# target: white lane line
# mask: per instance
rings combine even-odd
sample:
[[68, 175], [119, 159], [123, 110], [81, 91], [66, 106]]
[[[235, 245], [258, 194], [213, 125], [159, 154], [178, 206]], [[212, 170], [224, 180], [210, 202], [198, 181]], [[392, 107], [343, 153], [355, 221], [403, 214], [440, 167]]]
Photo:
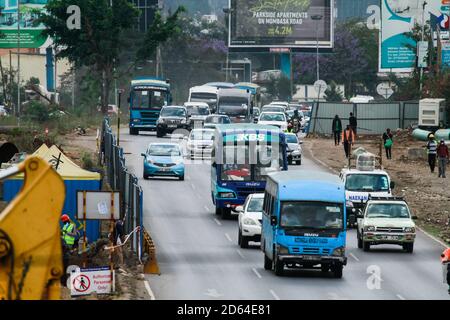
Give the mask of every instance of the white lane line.
[[214, 218], [214, 220], [220, 227], [222, 225], [220, 221], [216, 218]]
[[349, 253], [349, 255], [357, 261], [359, 262], [360, 261], [359, 258], [356, 257], [353, 253]]
[[406, 300], [404, 297], [399, 294], [395, 295], [401, 300]]
[[256, 275], [260, 280], [262, 277], [259, 273], [255, 268], [252, 268], [252, 270]]
[[150, 296], [151, 301], [152, 300], [156, 300], [156, 299], [147, 280], [145, 280], [144, 283], [146, 289]]
[[191, 180], [190, 176], [186, 176], [186, 180]]
[[243, 259], [245, 259], [245, 257], [240, 250], [236, 249], [238, 250], [236, 250], [239, 256]]
[[231, 242], [233, 242], [231, 238], [228, 234], [229, 233], [225, 233], [225, 237]]
[[210, 208], [209, 210], [208, 206], [205, 205], [204, 208], [207, 212], [210, 212]]
[[425, 229], [418, 227], [416, 224], [416, 229], [420, 230], [423, 233], [430, 238], [438, 243], [445, 248], [447, 247], [447, 243], [446, 245], [444, 242], [437, 238], [432, 235], [424, 230]]
[[194, 184], [192, 183], [191, 182], [191, 187], [195, 190], [196, 189]]
[[276, 293], [271, 289], [270, 290], [271, 295], [276, 299], [274, 300], [280, 300], [280, 299]]

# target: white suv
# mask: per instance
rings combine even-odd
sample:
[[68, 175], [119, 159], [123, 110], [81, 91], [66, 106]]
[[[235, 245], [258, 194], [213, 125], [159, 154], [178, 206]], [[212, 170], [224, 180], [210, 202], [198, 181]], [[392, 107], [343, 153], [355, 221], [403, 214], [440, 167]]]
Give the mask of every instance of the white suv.
[[239, 212], [238, 221], [239, 232], [238, 233], [238, 243], [241, 248], [247, 248], [249, 241], [254, 241], [259, 242], [261, 239], [262, 211], [264, 199], [264, 194], [262, 193], [249, 194], [243, 206], [237, 206], [235, 210]]
[[414, 241], [416, 236], [414, 219], [418, 218], [412, 215], [407, 204], [402, 198], [396, 197], [369, 197], [362, 211], [357, 214], [357, 230], [358, 248], [363, 248], [364, 251], [369, 251], [371, 245], [388, 244], [400, 245], [409, 253], [413, 253]]

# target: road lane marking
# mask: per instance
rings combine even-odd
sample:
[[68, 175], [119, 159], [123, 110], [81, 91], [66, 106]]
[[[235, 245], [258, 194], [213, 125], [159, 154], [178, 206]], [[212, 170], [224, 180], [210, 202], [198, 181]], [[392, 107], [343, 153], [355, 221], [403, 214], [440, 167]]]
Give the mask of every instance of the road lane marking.
[[216, 218], [214, 218], [214, 220], [220, 227], [222, 225], [220, 221]]
[[195, 190], [196, 189], [194, 184], [192, 183], [191, 182], [191, 187]]
[[239, 256], [243, 259], [245, 259], [245, 257], [239, 249], [236, 250]]
[[399, 294], [395, 295], [401, 300], [406, 300], [404, 297]]
[[432, 235], [424, 230], [425, 229], [418, 227], [416, 224], [416, 229], [420, 230], [423, 233], [430, 238], [438, 243], [445, 248], [448, 246], [442, 241]]
[[209, 210], [208, 206], [205, 205], [204, 208], [207, 212], [210, 212], [210, 208]]
[[229, 235], [227, 234], [229, 233], [225, 233], [225, 237], [231, 242], [233, 242], [233, 241]]
[[151, 301], [152, 300], [156, 300], [156, 299], [147, 280], [145, 280], [144, 283], [145, 287], [147, 291], [150, 296]]
[[271, 289], [270, 290], [271, 295], [276, 299], [274, 300], [281, 300], [275, 292]]
[[349, 255], [357, 261], [359, 262], [360, 261], [353, 253], [349, 253]]
[[252, 268], [252, 270], [256, 275], [260, 280], [262, 277], [259, 273], [255, 268]]

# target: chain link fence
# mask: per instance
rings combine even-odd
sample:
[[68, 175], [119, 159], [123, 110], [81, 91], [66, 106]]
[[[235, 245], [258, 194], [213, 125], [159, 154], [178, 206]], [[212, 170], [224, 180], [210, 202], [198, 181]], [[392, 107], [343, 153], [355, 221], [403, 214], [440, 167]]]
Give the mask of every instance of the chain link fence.
[[[121, 209], [121, 218], [124, 223], [124, 230], [125, 234], [131, 233], [135, 228], [139, 226], [141, 231], [144, 231], [143, 222], [143, 192], [141, 187], [138, 183], [138, 178], [133, 174], [129, 172], [126, 166], [123, 148], [117, 145], [116, 137], [113, 133], [110, 124], [109, 119], [106, 117], [102, 124], [101, 140], [100, 147], [100, 163], [106, 167], [106, 172], [107, 180], [111, 188], [115, 191], [119, 191], [121, 195], [120, 205]], [[137, 232], [132, 234], [131, 243], [132, 250], [137, 254], [139, 259], [142, 259], [143, 237], [143, 232]]]

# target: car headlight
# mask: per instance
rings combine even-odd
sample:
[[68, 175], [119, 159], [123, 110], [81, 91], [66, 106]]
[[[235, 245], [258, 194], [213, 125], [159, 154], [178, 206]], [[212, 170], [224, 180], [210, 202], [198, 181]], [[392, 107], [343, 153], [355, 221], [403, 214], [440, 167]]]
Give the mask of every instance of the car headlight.
[[364, 231], [371, 232], [375, 231], [376, 230], [375, 226], [365, 226], [364, 229]]
[[279, 245], [277, 245], [277, 253], [280, 254], [289, 254], [289, 249], [286, 247]]
[[245, 218], [243, 221], [243, 224], [246, 225], [257, 225], [257, 224], [253, 219], [249, 218]]
[[134, 124], [135, 123], [140, 122], [140, 119], [133, 119]]
[[405, 233], [415, 233], [415, 228], [413, 227], [405, 227], [404, 230]]
[[352, 201], [347, 200], [346, 202], [346, 206], [349, 207], [353, 208], [354, 206]]
[[178, 160], [174, 161], [175, 165], [178, 165], [183, 164], [183, 160], [179, 159], [181, 160]]
[[181, 121], [182, 124], [185, 124], [187, 121], [184, 117]]
[[162, 118], [158, 118], [157, 123], [164, 123], [164, 119]]
[[219, 192], [218, 195], [221, 198], [235, 198], [235, 194], [232, 192]]
[[293, 150], [292, 153], [294, 155], [299, 155], [300, 153], [300, 151], [298, 150]]
[[345, 254], [345, 247], [339, 247], [335, 249], [332, 254], [334, 256], [344, 256]]
[[154, 164], [154, 161], [152, 159], [148, 159], [147, 162], [150, 164]]

